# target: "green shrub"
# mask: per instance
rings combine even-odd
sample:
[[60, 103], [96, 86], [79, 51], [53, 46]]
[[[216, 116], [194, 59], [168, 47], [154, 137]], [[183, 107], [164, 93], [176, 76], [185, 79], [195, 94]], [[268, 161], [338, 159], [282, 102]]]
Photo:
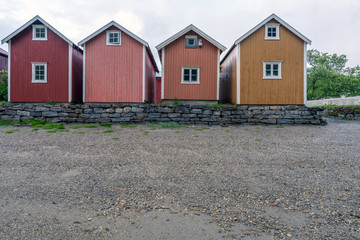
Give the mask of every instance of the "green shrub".
[[8, 99], [8, 72], [6, 71], [0, 71], [0, 101], [5, 101], [5, 103]]

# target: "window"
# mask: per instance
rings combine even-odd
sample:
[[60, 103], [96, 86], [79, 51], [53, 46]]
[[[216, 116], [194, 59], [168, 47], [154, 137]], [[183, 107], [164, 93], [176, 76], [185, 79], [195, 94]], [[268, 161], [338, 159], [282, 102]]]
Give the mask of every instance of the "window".
[[107, 45], [121, 45], [121, 32], [119, 31], [107, 31]]
[[47, 83], [47, 63], [32, 63], [32, 83]]
[[185, 47], [188, 48], [197, 48], [197, 36], [185, 36], [186, 42], [186, 43]]
[[47, 27], [43, 25], [33, 25], [33, 40], [43, 40], [43, 41], [47, 40]]
[[281, 62], [277, 61], [279, 62], [263, 62], [263, 79], [281, 79]]
[[200, 72], [198, 67], [182, 67], [182, 79], [181, 83], [188, 84], [198, 84], [200, 83], [199, 78]]
[[279, 24], [266, 24], [265, 27], [265, 39], [268, 40], [279, 40]]

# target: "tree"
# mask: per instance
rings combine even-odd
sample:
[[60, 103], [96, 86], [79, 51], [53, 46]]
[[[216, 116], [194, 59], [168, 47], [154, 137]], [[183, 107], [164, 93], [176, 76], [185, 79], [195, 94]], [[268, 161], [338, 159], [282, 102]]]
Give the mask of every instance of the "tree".
[[8, 96], [8, 75], [7, 71], [0, 71], [0, 101], [7, 101], [8, 99], [7, 94]]
[[315, 49], [313, 49], [308, 51], [308, 56], [307, 61], [310, 66], [308, 69], [307, 86], [307, 96], [309, 100], [324, 98], [335, 97], [360, 95], [360, 65], [353, 68], [345, 68], [347, 60], [346, 55], [342, 55], [322, 53]]

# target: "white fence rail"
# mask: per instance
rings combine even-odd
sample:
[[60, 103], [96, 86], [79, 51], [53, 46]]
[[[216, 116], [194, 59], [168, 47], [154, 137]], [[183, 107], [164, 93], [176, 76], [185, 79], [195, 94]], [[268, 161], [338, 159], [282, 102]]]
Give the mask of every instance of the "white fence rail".
[[355, 96], [357, 97], [349, 97], [339, 98], [325, 99], [317, 100], [307, 101], [306, 106], [311, 107], [315, 106], [330, 105], [360, 105], [360, 96]]

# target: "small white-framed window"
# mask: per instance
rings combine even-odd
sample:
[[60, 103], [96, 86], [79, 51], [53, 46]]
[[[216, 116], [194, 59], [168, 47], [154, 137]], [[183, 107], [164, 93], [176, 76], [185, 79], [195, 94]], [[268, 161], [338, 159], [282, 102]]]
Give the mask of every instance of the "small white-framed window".
[[121, 45], [121, 32], [119, 31], [107, 31], [107, 41], [106, 39], [107, 45]]
[[32, 25], [33, 29], [33, 38], [31, 39], [35, 40], [46, 41], [47, 39], [47, 27], [43, 25]]
[[182, 79], [181, 83], [184, 84], [199, 84], [200, 82], [200, 68], [198, 67], [182, 67]]
[[32, 83], [47, 83], [47, 63], [32, 63]]
[[281, 39], [279, 37], [279, 24], [275, 24], [274, 23], [270, 24], [266, 24], [265, 27], [265, 39], [268, 40], [277, 40]]
[[197, 36], [195, 35], [189, 35], [185, 36], [186, 43], [185, 44], [185, 48], [197, 48]]
[[281, 79], [281, 61], [266, 61], [264, 62], [263, 63], [263, 79]]

